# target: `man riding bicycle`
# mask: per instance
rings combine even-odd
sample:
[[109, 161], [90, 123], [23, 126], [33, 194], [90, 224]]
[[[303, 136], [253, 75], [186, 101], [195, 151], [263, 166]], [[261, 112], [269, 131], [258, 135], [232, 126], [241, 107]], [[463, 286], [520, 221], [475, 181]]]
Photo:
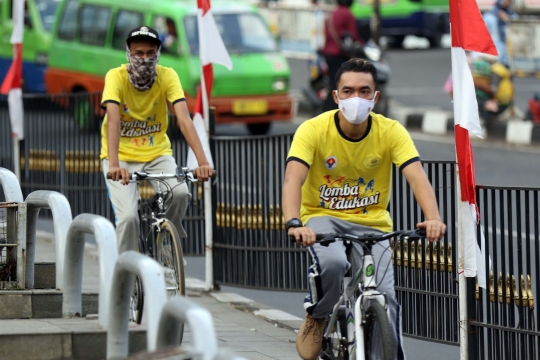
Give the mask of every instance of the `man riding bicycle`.
[[[172, 104], [177, 119], [177, 123], [188, 144], [195, 153], [199, 166], [196, 170], [198, 181], [205, 181], [211, 176], [213, 169], [209, 164], [200, 141], [190, 117], [178, 75], [173, 69], [157, 65], [160, 55], [161, 42], [158, 33], [152, 28], [141, 26], [130, 31], [126, 40], [127, 48], [126, 55], [129, 63], [110, 70], [105, 76], [105, 86], [101, 105], [106, 111], [101, 133], [102, 139], [101, 157], [104, 176], [111, 172], [113, 180], [106, 180], [109, 195], [115, 214], [119, 252], [130, 250], [138, 251], [139, 227], [139, 219], [137, 211], [137, 186], [129, 183], [129, 173], [144, 171], [151, 173], [175, 173], [177, 165], [172, 155], [171, 143], [166, 133], [168, 126], [168, 101]], [[191, 197], [186, 184], [170, 180], [172, 191], [172, 201], [167, 207], [166, 215], [173, 223], [182, 237], [186, 237], [181, 221]]]
[[[424, 171], [416, 148], [406, 129], [398, 122], [371, 112], [380, 95], [375, 86], [377, 79], [376, 69], [368, 60], [352, 59], [343, 64], [335, 76], [337, 90], [333, 91], [334, 101], [338, 104], [339, 110], [329, 111], [303, 123], [297, 130], [288, 155], [283, 190], [282, 206], [288, 234], [296, 239], [297, 243], [308, 247], [313, 262], [308, 271], [309, 294], [303, 303], [307, 314], [296, 341], [297, 351], [302, 359], [317, 359], [321, 350], [323, 333], [327, 318], [340, 296], [342, 279], [350, 267], [359, 268], [360, 264], [350, 264], [347, 260], [343, 243], [335, 242], [326, 247], [315, 243], [315, 233], [344, 233], [359, 235], [368, 232], [388, 232], [392, 230], [392, 221], [387, 209], [390, 198], [392, 163], [397, 165], [409, 183], [424, 213], [426, 220], [415, 225], [426, 230], [428, 240], [435, 241], [445, 235], [446, 226], [441, 221], [433, 189]], [[374, 245], [372, 250], [377, 269], [378, 290], [386, 295], [398, 346], [398, 359], [404, 358], [401, 340], [400, 308], [395, 296], [393, 270], [391, 264], [391, 252], [387, 241]], [[352, 256], [359, 262], [362, 249], [355, 244]]]

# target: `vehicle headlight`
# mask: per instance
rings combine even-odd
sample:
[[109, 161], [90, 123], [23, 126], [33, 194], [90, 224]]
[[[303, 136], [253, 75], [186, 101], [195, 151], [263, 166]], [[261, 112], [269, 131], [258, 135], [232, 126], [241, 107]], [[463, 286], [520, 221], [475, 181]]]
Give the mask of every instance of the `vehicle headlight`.
[[279, 80], [275, 80], [272, 85], [272, 89], [275, 91], [282, 91], [286, 89], [287, 87], [287, 83], [286, 81], [282, 79], [277, 79]]

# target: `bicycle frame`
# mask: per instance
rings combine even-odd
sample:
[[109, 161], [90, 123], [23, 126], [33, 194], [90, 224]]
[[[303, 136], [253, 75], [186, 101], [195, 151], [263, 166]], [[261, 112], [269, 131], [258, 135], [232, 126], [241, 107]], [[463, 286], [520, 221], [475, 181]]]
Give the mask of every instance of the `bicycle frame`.
[[[330, 338], [332, 330], [336, 323], [338, 311], [343, 304], [345, 304], [345, 316], [347, 327], [347, 346], [350, 360], [365, 360], [364, 345], [364, 334], [363, 325], [365, 322], [365, 303], [374, 300], [380, 303], [386, 310], [387, 306], [385, 296], [376, 290], [377, 285], [374, 268], [374, 257], [370, 254], [364, 254], [362, 257], [362, 268], [357, 271], [354, 277], [345, 277], [343, 281], [344, 287], [344, 293], [334, 307], [327, 329], [324, 335], [325, 338]], [[357, 289], [361, 293], [355, 303], [353, 309], [352, 305]], [[344, 241], [345, 245], [351, 243]]]

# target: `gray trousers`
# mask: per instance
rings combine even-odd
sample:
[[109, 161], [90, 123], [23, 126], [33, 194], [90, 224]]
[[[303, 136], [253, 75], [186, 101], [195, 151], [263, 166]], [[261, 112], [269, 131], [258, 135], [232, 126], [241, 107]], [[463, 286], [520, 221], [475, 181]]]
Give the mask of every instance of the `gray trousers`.
[[[127, 185], [122, 185], [121, 181], [106, 180], [109, 197], [111, 201], [115, 215], [116, 232], [118, 244], [119, 253], [129, 250], [139, 251], [138, 241], [140, 232], [140, 226], [138, 214], [138, 196], [136, 183], [130, 183]], [[191, 199], [191, 195], [186, 184], [177, 182], [176, 179], [170, 179], [166, 182], [173, 188], [172, 201], [167, 203], [166, 217], [173, 223], [181, 237], [186, 237], [186, 233], [181, 223], [188, 205]], [[120, 161], [120, 167], [127, 168], [130, 173], [137, 171], [145, 171], [149, 173], [175, 173], [177, 167], [173, 156], [161, 156], [147, 163], [140, 163]], [[103, 159], [102, 164], [103, 171], [105, 178], [109, 168], [109, 163], [108, 159]], [[155, 190], [158, 184], [156, 181], [148, 181]], [[161, 184], [161, 190], [166, 191], [165, 186]]]
[[[308, 248], [313, 262], [308, 271], [309, 294], [304, 301], [304, 307], [309, 314], [315, 318], [326, 318], [330, 313], [342, 294], [342, 280], [348, 270], [352, 267], [353, 276], [362, 266], [361, 257], [364, 251], [360, 245], [354, 244], [351, 254], [353, 264], [347, 260], [344, 243], [337, 241], [327, 247], [316, 244]], [[378, 285], [377, 290], [387, 294], [387, 300], [391, 323], [394, 327], [398, 346], [397, 359], [406, 359], [402, 347], [401, 320], [400, 307], [395, 296], [393, 266], [391, 261], [392, 257], [389, 241], [385, 241], [372, 246], [372, 253], [376, 267], [375, 277]], [[381, 231], [328, 216], [310, 218], [305, 226], [313, 229], [315, 233], [336, 233], [358, 235], [369, 232], [382, 233]]]

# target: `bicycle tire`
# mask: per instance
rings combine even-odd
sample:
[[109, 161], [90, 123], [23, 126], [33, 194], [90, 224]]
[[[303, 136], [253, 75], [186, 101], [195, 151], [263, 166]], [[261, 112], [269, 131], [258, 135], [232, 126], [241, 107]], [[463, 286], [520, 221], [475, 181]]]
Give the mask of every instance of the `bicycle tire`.
[[381, 304], [377, 303], [372, 303], [369, 307], [366, 313], [366, 322], [364, 326], [365, 354], [367, 360], [394, 360], [397, 353], [397, 346], [394, 332], [388, 318], [387, 312]]
[[[138, 324], [141, 324], [142, 320], [144, 305], [144, 292], [141, 280], [139, 276], [136, 276], [134, 285], [134, 289], [130, 301], [130, 318], [129, 320]], [[141, 235], [139, 241], [139, 252], [146, 255], [146, 249], [144, 241]]]
[[[156, 250], [155, 252], [156, 260], [164, 267], [164, 271], [166, 271], [165, 267], [174, 271], [174, 279], [176, 282], [176, 289], [170, 289], [169, 285], [166, 292], [170, 295], [185, 295], [185, 277], [183, 259], [183, 254], [180, 242], [180, 238], [176, 229], [170, 221], [166, 220], [160, 225], [160, 230], [156, 238]], [[167, 276], [173, 273], [165, 274], [167, 284], [167, 280], [174, 280], [171, 278], [167, 279]]]

